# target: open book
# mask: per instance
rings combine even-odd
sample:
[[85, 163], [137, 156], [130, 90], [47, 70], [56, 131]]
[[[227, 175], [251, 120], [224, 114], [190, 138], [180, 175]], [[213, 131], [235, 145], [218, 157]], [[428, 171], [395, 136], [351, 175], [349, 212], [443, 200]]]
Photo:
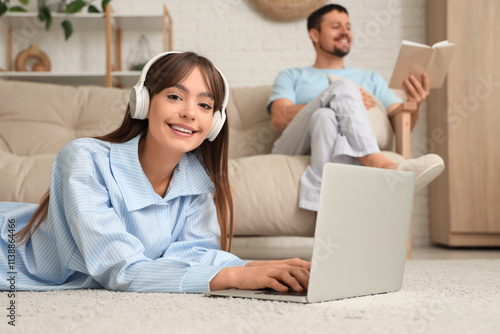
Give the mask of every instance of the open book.
[[423, 44], [403, 40], [402, 44], [389, 86], [395, 89], [404, 89], [404, 85], [403, 80], [413, 74], [419, 81], [423, 72], [427, 72], [429, 80], [429, 85], [431, 89], [441, 87], [445, 79], [455, 46], [447, 41], [438, 42], [432, 46], [428, 46]]

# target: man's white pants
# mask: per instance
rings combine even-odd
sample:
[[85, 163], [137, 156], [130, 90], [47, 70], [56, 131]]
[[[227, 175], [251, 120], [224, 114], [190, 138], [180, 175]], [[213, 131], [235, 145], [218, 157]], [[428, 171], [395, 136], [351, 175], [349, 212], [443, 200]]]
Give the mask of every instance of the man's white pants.
[[368, 114], [364, 106], [358, 86], [349, 80], [342, 79], [334, 82], [299, 112], [285, 129], [279, 139], [274, 144], [272, 154], [297, 155], [311, 155], [311, 162], [301, 177], [299, 197], [299, 207], [313, 211], [318, 211], [319, 197], [323, 167], [328, 162], [333, 162], [351, 164], [360, 164], [358, 157], [380, 152], [370, 121]]

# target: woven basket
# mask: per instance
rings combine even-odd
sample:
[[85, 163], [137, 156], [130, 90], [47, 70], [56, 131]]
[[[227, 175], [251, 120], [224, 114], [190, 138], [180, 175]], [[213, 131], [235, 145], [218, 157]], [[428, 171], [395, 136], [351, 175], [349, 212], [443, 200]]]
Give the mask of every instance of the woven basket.
[[309, 16], [312, 12], [321, 7], [326, 3], [326, 0], [253, 0], [262, 12], [273, 19], [285, 21], [301, 19]]

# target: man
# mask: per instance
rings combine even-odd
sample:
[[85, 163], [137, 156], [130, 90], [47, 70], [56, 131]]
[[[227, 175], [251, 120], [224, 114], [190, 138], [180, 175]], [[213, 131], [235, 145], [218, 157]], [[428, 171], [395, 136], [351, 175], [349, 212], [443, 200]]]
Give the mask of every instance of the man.
[[[381, 76], [371, 71], [344, 67], [344, 57], [349, 53], [353, 38], [347, 10], [339, 5], [329, 4], [312, 13], [308, 19], [308, 31], [316, 52], [316, 59], [313, 66], [282, 71], [277, 77], [267, 106], [274, 129], [283, 133], [274, 145], [272, 153], [278, 154], [295, 155], [311, 154], [311, 161], [301, 178], [299, 207], [314, 211], [318, 209], [322, 170], [325, 163], [334, 162], [357, 164], [373, 167], [411, 171], [416, 172], [416, 190], [422, 189], [440, 174], [444, 168], [443, 160], [435, 154], [426, 155], [417, 159], [406, 160], [398, 164], [381, 154], [366, 111], [376, 104], [367, 92], [371, 93], [381, 101], [389, 112], [398, 107], [402, 101], [392, 92]], [[429, 94], [428, 76], [424, 73], [420, 81], [412, 76], [405, 80], [407, 100], [421, 104]], [[329, 85], [327, 74], [332, 74], [346, 79], [338, 80]], [[412, 127], [416, 124], [418, 111], [412, 115]]]

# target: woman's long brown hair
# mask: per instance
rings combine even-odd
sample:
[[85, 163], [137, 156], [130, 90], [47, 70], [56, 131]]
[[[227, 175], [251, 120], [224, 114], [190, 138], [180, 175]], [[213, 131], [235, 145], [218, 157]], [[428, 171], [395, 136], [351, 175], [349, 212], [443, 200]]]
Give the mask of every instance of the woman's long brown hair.
[[[226, 120], [222, 130], [213, 142], [206, 140], [193, 152], [199, 152], [201, 156], [206, 170], [215, 188], [214, 199], [221, 235], [221, 249], [230, 251], [233, 232], [233, 204], [228, 175], [228, 128]], [[148, 89], [151, 98], [165, 89], [171, 87], [180, 82], [190, 74], [194, 68], [198, 67], [203, 74], [206, 85], [214, 100], [214, 106], [219, 106], [214, 110], [220, 110], [224, 96], [224, 83], [218, 71], [208, 59], [191, 52], [166, 55], [155, 62], [150, 68], [146, 77], [145, 85]], [[139, 120], [131, 118], [128, 106], [125, 117], [118, 129], [108, 134], [94, 138], [113, 143], [124, 143], [139, 135], [144, 135], [148, 128], [148, 120]], [[19, 241], [26, 242], [33, 234], [43, 221], [47, 218], [50, 198], [50, 188], [45, 195], [27, 226], [19, 232], [17, 237]], [[229, 246], [227, 240], [228, 233], [227, 228], [229, 224]]]

